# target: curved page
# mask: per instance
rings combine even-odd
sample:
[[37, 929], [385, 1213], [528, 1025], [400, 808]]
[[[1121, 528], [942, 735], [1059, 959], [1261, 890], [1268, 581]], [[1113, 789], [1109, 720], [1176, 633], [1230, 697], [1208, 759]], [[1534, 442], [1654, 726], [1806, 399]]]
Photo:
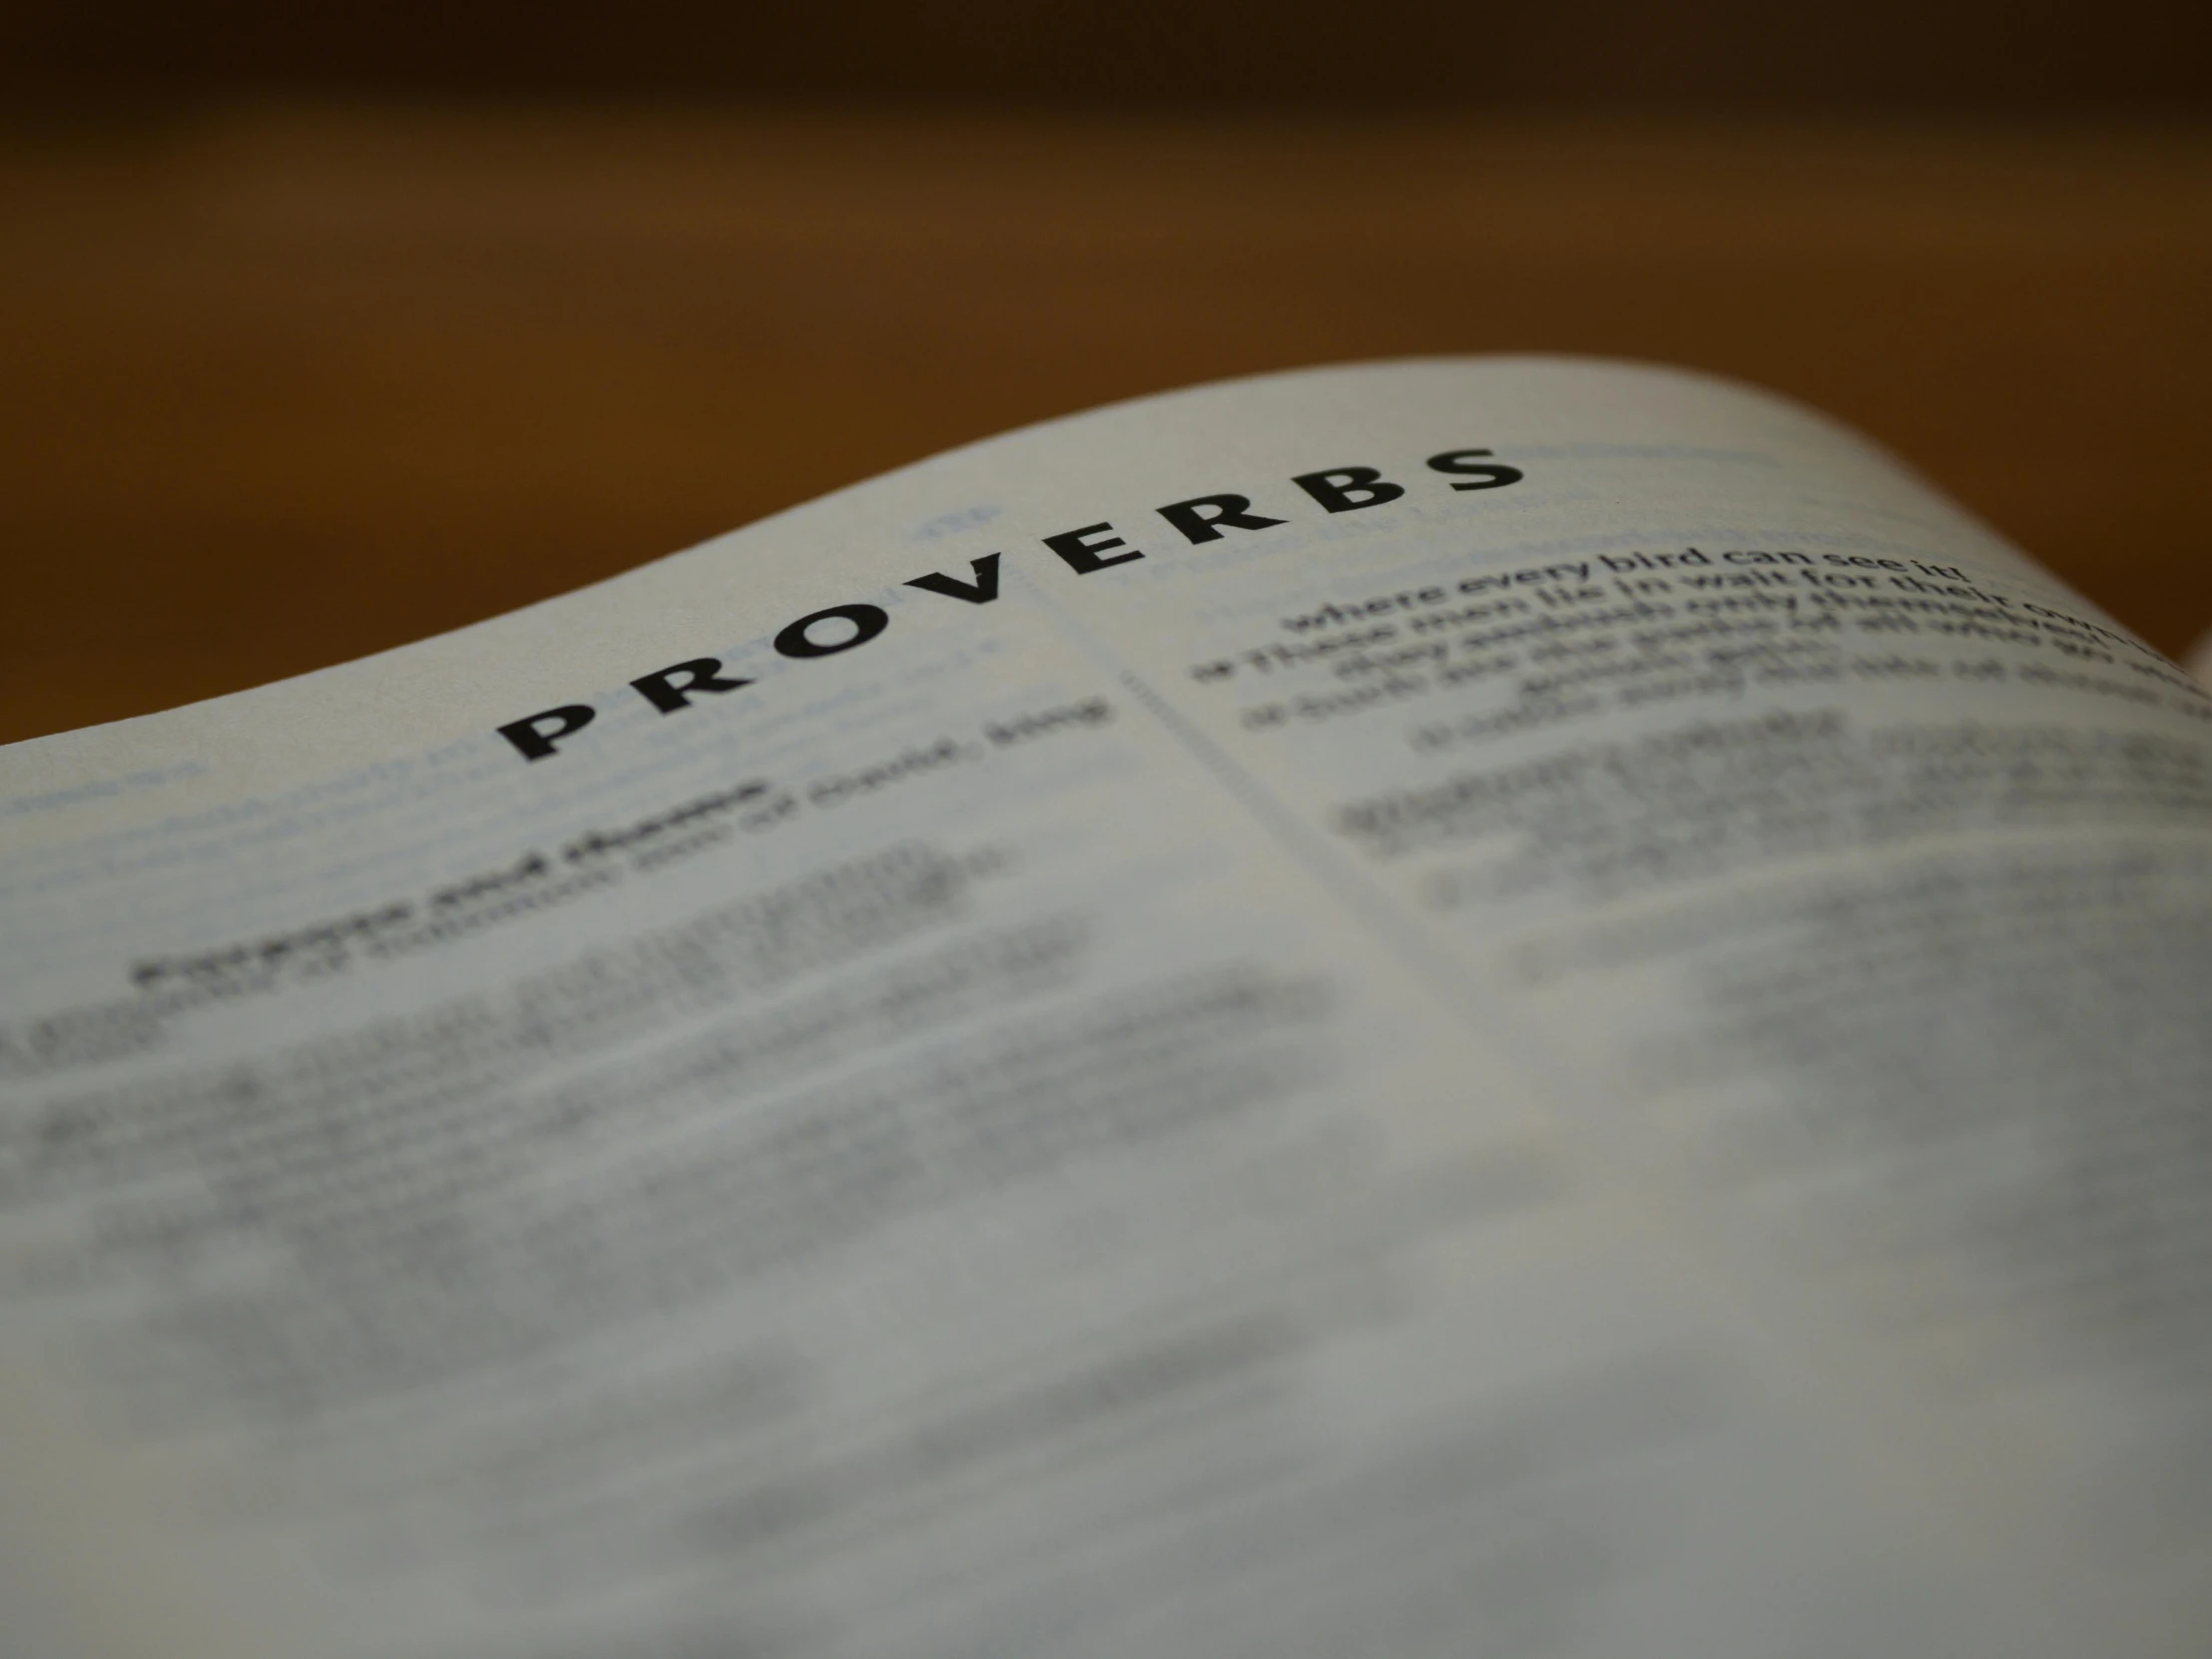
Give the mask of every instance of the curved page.
[[894, 473], [591, 589], [403, 650], [205, 705], [0, 750], [0, 1538], [26, 1651], [107, 1659], [781, 1659], [1451, 1656], [2184, 1655], [2212, 1625], [2207, 1063], [2212, 1060], [2212, 704], [2185, 677], [1865, 442], [1795, 405], [1704, 377], [1586, 361], [1473, 358], [1324, 369], [1192, 389], [1022, 431]]

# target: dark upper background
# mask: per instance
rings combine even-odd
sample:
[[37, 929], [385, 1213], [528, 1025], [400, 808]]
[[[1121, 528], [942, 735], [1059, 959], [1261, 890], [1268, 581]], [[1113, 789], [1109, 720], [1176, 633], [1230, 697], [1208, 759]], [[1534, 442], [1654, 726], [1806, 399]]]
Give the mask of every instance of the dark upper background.
[[354, 656], [554, 593], [936, 448], [1115, 396], [1315, 359], [1431, 351], [1558, 348], [1676, 359], [1780, 386], [1867, 427], [2169, 651], [2212, 623], [2212, 51], [2201, 2], [1777, 4], [1777, 0], [1575, 0], [1494, 10], [1433, 0], [786, 5], [419, 0], [344, 10], [263, 0], [0, 0], [0, 741], [145, 711]]
[[375, 5], [305, 7], [292, 0], [11, 0], [0, 14], [0, 44], [17, 85], [66, 99], [156, 89], [183, 97], [276, 91], [442, 97], [820, 99], [1029, 107], [1483, 109], [1507, 102], [1735, 115], [1759, 108], [2052, 114], [2198, 110], [2212, 82], [2202, 5], [2186, 0], [2110, 0], [2092, 7], [2041, 0], [1543, 0], [1506, 8], [1433, 0], [861, 0], [762, 8], [733, 0], [630, 0], [618, 7], [567, 0], [378, 0]]

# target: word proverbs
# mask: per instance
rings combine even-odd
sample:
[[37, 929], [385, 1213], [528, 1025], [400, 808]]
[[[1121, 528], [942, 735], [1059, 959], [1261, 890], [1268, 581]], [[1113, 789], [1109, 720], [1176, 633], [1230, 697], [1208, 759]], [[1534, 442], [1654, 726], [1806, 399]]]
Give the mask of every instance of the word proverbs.
[[[883, 635], [891, 619], [880, 605], [857, 602], [825, 607], [789, 623], [773, 637], [774, 652], [788, 659], [807, 660], [837, 656]], [[1154, 510], [1192, 546], [1222, 539], [1226, 531], [1257, 532], [1289, 522], [1256, 511], [1250, 496], [1222, 492], [1179, 501]], [[721, 659], [699, 656], [633, 679], [630, 688], [663, 715], [681, 713], [702, 695], [723, 695], [755, 683], [749, 679], [724, 673]], [[1383, 478], [1377, 467], [1343, 466], [1296, 475], [1290, 482], [1327, 513], [1336, 514], [1382, 505], [1405, 496], [1407, 486]], [[1086, 576], [1147, 557], [1108, 522], [1101, 521], [1040, 538], [1042, 546], [1076, 576]], [[527, 762], [545, 760], [598, 717], [592, 704], [574, 703], [538, 712], [496, 730]], [[1424, 461], [1427, 471], [1445, 476], [1455, 492], [1508, 486], [1524, 477], [1519, 469], [1490, 460], [1491, 449], [1468, 448], [1443, 451]], [[905, 580], [904, 586], [970, 605], [989, 604], [1000, 596], [1000, 552], [973, 559], [966, 577], [933, 571]]]

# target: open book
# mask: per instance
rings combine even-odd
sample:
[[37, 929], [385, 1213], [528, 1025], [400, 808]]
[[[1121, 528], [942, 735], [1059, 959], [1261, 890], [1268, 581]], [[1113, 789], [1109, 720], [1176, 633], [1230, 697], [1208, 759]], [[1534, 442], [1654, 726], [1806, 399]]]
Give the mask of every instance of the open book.
[[1448, 1655], [1735, 1659], [2204, 1654], [2212, 1611], [2212, 698], [1866, 441], [1787, 401], [1687, 373], [1571, 360], [1473, 358], [1321, 369], [1182, 391], [1024, 430], [904, 469], [600, 585], [455, 634], [232, 698], [0, 750], [0, 1650], [32, 1659], [1413, 1659]]

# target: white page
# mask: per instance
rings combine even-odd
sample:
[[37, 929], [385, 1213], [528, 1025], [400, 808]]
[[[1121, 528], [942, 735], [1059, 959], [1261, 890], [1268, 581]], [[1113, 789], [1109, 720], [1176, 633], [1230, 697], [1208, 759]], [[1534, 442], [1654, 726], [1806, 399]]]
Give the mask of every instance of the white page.
[[1751, 1654], [2193, 1652], [2208, 1614], [2202, 1098], [2212, 883], [2205, 696], [1875, 449], [1779, 399], [1665, 370], [1504, 358], [1311, 370], [1127, 404], [956, 451], [516, 616], [233, 699], [0, 750], [0, 1373], [14, 1531], [67, 1652], [328, 1655]]

